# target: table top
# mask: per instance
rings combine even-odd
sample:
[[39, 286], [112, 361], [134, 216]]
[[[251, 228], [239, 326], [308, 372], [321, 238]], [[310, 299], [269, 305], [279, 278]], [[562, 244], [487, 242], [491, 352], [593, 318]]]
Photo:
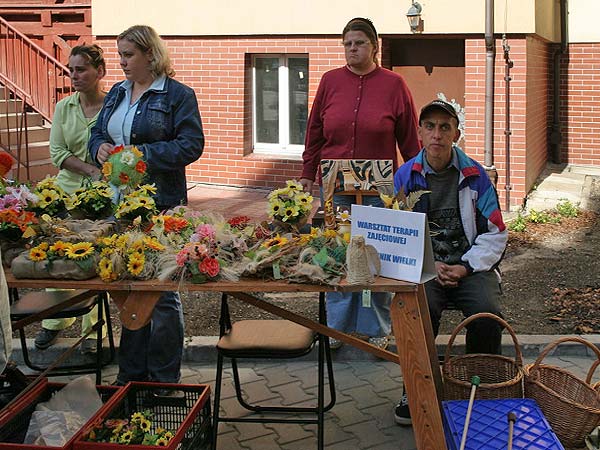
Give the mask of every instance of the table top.
[[283, 280], [265, 280], [249, 278], [244, 278], [237, 281], [220, 280], [199, 284], [195, 284], [186, 282], [162, 281], [155, 279], [142, 281], [130, 280], [125, 280], [108, 283], [104, 282], [98, 277], [86, 280], [30, 279], [16, 279], [10, 271], [5, 269], [8, 287], [19, 288], [41, 289], [46, 288], [81, 288], [108, 291], [141, 291], [150, 292], [173, 291], [187, 292], [194, 291], [217, 292], [330, 292], [334, 291], [347, 292], [359, 292], [365, 289], [369, 289], [373, 291], [400, 292], [416, 292], [418, 284], [381, 277], [377, 277], [372, 284], [364, 285], [348, 285], [344, 279], [339, 285], [326, 285], [294, 283]]

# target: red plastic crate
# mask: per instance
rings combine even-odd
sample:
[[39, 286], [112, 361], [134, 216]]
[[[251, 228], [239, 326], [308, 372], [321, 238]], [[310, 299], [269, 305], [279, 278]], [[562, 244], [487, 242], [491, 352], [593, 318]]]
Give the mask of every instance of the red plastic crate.
[[[51, 383], [46, 379], [42, 379], [28, 392], [23, 397], [19, 399], [12, 405], [0, 411], [0, 450], [71, 450], [74, 443], [80, 432], [76, 433], [63, 447], [43, 446], [22, 443], [26, 434], [32, 414], [38, 404], [49, 400], [53, 394], [63, 388], [67, 383]], [[96, 386], [96, 387], [105, 406], [110, 398], [122, 388], [115, 386]]]
[[[140, 382], [130, 382], [105, 405], [105, 406], [83, 429], [74, 443], [73, 450], [149, 450], [153, 449], [186, 450], [199, 450], [211, 448], [212, 431], [210, 404], [210, 387], [206, 385], [195, 385]], [[175, 433], [167, 446], [137, 445], [125, 445], [113, 443], [84, 441], [83, 437], [87, 435], [92, 428], [108, 419], [129, 419], [134, 412], [141, 412], [148, 409], [153, 415], [151, 432], [158, 426]], [[183, 392], [183, 397], [155, 396], [158, 390], [179, 391]]]

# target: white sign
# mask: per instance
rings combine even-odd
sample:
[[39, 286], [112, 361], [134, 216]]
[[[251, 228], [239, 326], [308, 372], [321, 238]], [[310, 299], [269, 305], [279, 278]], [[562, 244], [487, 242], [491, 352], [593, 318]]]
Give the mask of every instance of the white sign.
[[381, 263], [381, 276], [416, 283], [424, 283], [436, 277], [436, 272], [427, 219], [425, 213], [420, 213], [357, 205], [352, 205], [351, 216], [351, 236], [360, 235], [364, 236], [366, 243], [375, 247], [378, 252]]

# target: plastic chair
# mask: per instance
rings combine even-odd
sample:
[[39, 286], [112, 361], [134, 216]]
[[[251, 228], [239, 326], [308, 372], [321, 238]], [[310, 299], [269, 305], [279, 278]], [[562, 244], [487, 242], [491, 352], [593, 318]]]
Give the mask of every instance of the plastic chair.
[[[334, 406], [336, 399], [331, 353], [328, 337], [317, 333], [307, 328], [287, 320], [244, 320], [232, 323], [230, 318], [227, 294], [223, 294], [221, 305], [220, 328], [220, 338], [217, 345], [217, 366], [213, 415], [213, 434], [212, 450], [217, 448], [218, 427], [220, 422], [282, 423], [317, 424], [318, 449], [323, 449], [324, 441], [324, 414]], [[317, 369], [318, 375], [317, 407], [295, 407], [251, 404], [243, 399], [237, 359], [288, 359], [301, 357], [309, 353], [314, 347], [318, 341], [318, 360]], [[249, 416], [236, 418], [220, 416], [220, 402], [224, 357], [231, 360], [236, 397], [241, 406], [254, 413]], [[326, 325], [325, 300], [324, 293], [319, 293], [319, 322]], [[324, 367], [326, 361], [330, 394], [329, 404], [325, 405], [325, 380]], [[283, 418], [284, 414], [294, 414], [298, 416], [313, 414], [314, 418], [299, 417]], [[271, 413], [268, 417], [255, 415], [262, 413]]]
[[[98, 321], [94, 327], [97, 332], [96, 354], [93, 362], [60, 365], [48, 371], [47, 376], [57, 376], [96, 373], [96, 384], [101, 384], [101, 373], [102, 367], [110, 363], [114, 358], [116, 353], [109, 310], [109, 300], [106, 292], [90, 290], [31, 291], [20, 297], [17, 289], [10, 289], [11, 314], [10, 314], [13, 330], [18, 330], [24, 363], [31, 369], [40, 372], [44, 371], [49, 368], [33, 362], [30, 357], [26, 341], [25, 327], [31, 324], [48, 318], [52, 319], [78, 317], [89, 313], [94, 307], [98, 305]], [[107, 326], [107, 334], [109, 345], [109, 353], [108, 358], [103, 358], [103, 341], [101, 329], [105, 322]], [[102, 318], [106, 315], [106, 321]]]

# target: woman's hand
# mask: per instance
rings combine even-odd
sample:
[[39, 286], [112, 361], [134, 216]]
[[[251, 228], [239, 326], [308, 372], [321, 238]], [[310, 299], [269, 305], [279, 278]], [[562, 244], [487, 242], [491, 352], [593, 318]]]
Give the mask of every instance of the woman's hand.
[[312, 180], [305, 178], [301, 178], [299, 181], [302, 186], [304, 191], [307, 192], [311, 193], [312, 191], [314, 182]]
[[110, 153], [113, 149], [114, 147], [112, 144], [108, 143], [104, 143], [99, 146], [99, 148], [96, 157], [97, 162], [100, 164], [104, 164], [107, 160], [110, 155]]

